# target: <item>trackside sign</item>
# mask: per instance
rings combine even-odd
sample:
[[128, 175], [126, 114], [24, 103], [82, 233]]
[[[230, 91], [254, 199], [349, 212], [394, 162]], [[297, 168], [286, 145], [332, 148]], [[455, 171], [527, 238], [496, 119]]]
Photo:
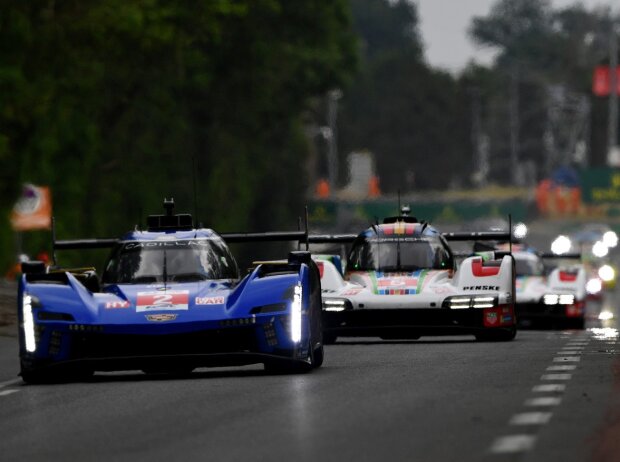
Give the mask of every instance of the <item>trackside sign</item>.
[[596, 204], [620, 203], [620, 169], [616, 168], [601, 167], [583, 170], [581, 173], [582, 198], [585, 203]]

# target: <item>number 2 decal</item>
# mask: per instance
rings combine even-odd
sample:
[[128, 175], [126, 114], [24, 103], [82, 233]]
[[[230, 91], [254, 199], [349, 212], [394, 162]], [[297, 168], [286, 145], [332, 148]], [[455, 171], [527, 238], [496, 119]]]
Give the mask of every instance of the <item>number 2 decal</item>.
[[161, 306], [162, 305], [172, 305], [173, 298], [172, 294], [157, 294], [153, 296], [153, 305]]
[[142, 292], [138, 292], [136, 303], [136, 312], [155, 311], [188, 310], [189, 291], [171, 291], [169, 290], [164, 292], [158, 291]]

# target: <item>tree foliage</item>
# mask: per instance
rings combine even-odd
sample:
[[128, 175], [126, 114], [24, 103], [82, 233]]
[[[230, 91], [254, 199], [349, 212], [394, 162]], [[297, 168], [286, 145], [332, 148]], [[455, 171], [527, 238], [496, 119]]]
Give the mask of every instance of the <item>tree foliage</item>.
[[[460, 180], [463, 175], [457, 172], [469, 162], [465, 152], [469, 143], [469, 135], [460, 118], [467, 109], [463, 104], [461, 90], [451, 75], [444, 71], [432, 69], [424, 60], [423, 49], [418, 29], [418, 16], [415, 4], [404, 0], [393, 2], [382, 0], [351, 0], [354, 24], [362, 39], [364, 54], [363, 67], [359, 77], [345, 94], [340, 122], [340, 149], [344, 156], [351, 151], [367, 149], [374, 153], [383, 191], [394, 193], [398, 190], [445, 188], [452, 182]], [[454, 170], [445, 169], [445, 159], [449, 159]]]
[[[356, 44], [351, 28], [346, 0], [290, 2], [285, 0], [205, 0], [187, 3], [170, 0], [83, 0], [15, 2], [0, 0], [0, 213], [6, 216], [24, 180], [51, 186], [60, 237], [115, 235], [140, 222], [147, 212], [158, 212], [163, 196], [174, 196], [181, 209], [194, 210], [205, 225], [224, 230], [270, 227], [293, 224], [306, 189], [300, 173], [307, 146], [302, 134], [300, 116], [309, 98], [346, 83], [356, 63]], [[2, 248], [9, 249], [12, 241], [7, 223], [0, 234]], [[37, 237], [31, 247], [45, 245]]]

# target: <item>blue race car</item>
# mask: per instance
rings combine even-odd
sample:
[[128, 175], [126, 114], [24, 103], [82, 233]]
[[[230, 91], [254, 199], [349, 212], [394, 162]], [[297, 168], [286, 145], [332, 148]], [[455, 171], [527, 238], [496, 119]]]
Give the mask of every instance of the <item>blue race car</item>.
[[[320, 366], [323, 360], [320, 275], [308, 252], [291, 252], [287, 260], [257, 264], [245, 277], [240, 277], [237, 265], [224, 239], [211, 229], [194, 229], [191, 214], [172, 215], [173, 202], [167, 201], [167, 215], [149, 215], [147, 231], [131, 231], [119, 239], [96, 239], [54, 242], [54, 249], [112, 247], [101, 279], [93, 269], [48, 269], [40, 262], [25, 263], [18, 291], [18, 305], [21, 376], [25, 382], [46, 382], [87, 377], [96, 371], [137, 370], [156, 373], [189, 373], [196, 367], [231, 366], [262, 363], [269, 372], [305, 372]], [[299, 239], [301, 232], [231, 235], [230, 241]]]

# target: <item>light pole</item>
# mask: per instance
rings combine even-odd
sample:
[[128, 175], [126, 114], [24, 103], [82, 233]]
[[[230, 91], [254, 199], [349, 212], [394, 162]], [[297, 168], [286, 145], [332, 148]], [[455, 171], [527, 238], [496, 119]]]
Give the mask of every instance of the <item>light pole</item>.
[[328, 92], [328, 107], [327, 120], [330, 131], [330, 135], [327, 139], [328, 143], [328, 151], [327, 155], [328, 165], [328, 176], [330, 188], [335, 192], [338, 175], [338, 163], [337, 140], [337, 115], [338, 101], [342, 96], [342, 91], [338, 89], [335, 89]]
[[620, 155], [618, 145], [618, 83], [617, 78], [618, 56], [618, 34], [620, 31], [620, 25], [612, 10], [610, 14], [610, 34], [609, 51], [610, 89], [609, 106], [608, 129], [608, 153], [607, 158], [609, 166], [618, 166], [620, 163]]

